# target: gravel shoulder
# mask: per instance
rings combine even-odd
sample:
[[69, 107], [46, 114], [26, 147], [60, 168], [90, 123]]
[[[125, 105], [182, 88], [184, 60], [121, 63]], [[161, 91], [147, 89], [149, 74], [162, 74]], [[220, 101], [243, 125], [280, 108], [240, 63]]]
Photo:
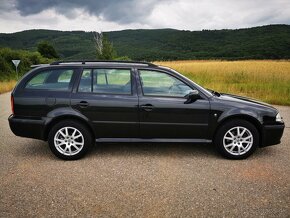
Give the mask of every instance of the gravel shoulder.
[[246, 160], [233, 161], [224, 159], [217, 154], [212, 146], [208, 145], [153, 143], [104, 143], [97, 146], [83, 159], [76, 161], [62, 161], [53, 156], [46, 142], [36, 140], [17, 137], [10, 131], [7, 119], [10, 113], [10, 93], [0, 95], [0, 217], [29, 217], [50, 216], [57, 217], [61, 216], [102, 217], [236, 217], [290, 217], [290, 107], [277, 106], [286, 123], [286, 128], [280, 145], [273, 146], [260, 149], [252, 156]]

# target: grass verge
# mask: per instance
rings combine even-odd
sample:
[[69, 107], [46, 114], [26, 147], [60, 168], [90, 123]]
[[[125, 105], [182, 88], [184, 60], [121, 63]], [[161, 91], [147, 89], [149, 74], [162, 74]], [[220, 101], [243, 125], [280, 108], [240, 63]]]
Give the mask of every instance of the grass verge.
[[0, 81], [0, 94], [11, 91], [14, 87], [16, 85], [16, 81], [14, 80], [10, 80], [12, 81]]

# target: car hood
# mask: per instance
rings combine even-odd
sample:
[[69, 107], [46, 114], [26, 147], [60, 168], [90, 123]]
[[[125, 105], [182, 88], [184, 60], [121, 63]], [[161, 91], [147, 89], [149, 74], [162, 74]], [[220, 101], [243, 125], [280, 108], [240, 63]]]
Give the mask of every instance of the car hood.
[[221, 93], [220, 96], [220, 97], [222, 100], [234, 102], [244, 104], [255, 106], [264, 107], [262, 108], [272, 109], [276, 110], [276, 108], [275, 108], [269, 104], [250, 98], [236, 95], [234, 95], [225, 93]]

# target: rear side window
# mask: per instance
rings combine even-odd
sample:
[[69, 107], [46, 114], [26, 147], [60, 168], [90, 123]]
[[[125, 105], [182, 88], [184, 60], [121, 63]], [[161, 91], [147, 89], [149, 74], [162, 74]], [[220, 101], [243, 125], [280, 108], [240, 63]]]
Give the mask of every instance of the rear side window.
[[71, 69], [51, 69], [39, 73], [29, 80], [25, 87], [27, 89], [35, 89], [56, 90], [61, 90], [65, 91], [69, 90], [71, 86], [72, 76], [74, 71]]
[[89, 92], [103, 94], [131, 94], [131, 73], [130, 69], [85, 69], [82, 74], [78, 90], [80, 92]]

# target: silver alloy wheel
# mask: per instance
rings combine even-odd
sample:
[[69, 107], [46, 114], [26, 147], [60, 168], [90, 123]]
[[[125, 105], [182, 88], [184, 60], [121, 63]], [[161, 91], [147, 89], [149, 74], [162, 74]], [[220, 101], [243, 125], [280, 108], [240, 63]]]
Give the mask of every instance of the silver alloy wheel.
[[244, 127], [238, 126], [232, 128], [226, 132], [223, 138], [223, 145], [227, 152], [233, 155], [242, 155], [248, 152], [251, 148], [253, 144], [253, 136], [251, 132], [246, 128]]
[[67, 156], [70, 156], [75, 155], [81, 151], [84, 145], [84, 138], [81, 132], [77, 129], [73, 127], [63, 127], [57, 131], [54, 137], [54, 145], [59, 152]]

